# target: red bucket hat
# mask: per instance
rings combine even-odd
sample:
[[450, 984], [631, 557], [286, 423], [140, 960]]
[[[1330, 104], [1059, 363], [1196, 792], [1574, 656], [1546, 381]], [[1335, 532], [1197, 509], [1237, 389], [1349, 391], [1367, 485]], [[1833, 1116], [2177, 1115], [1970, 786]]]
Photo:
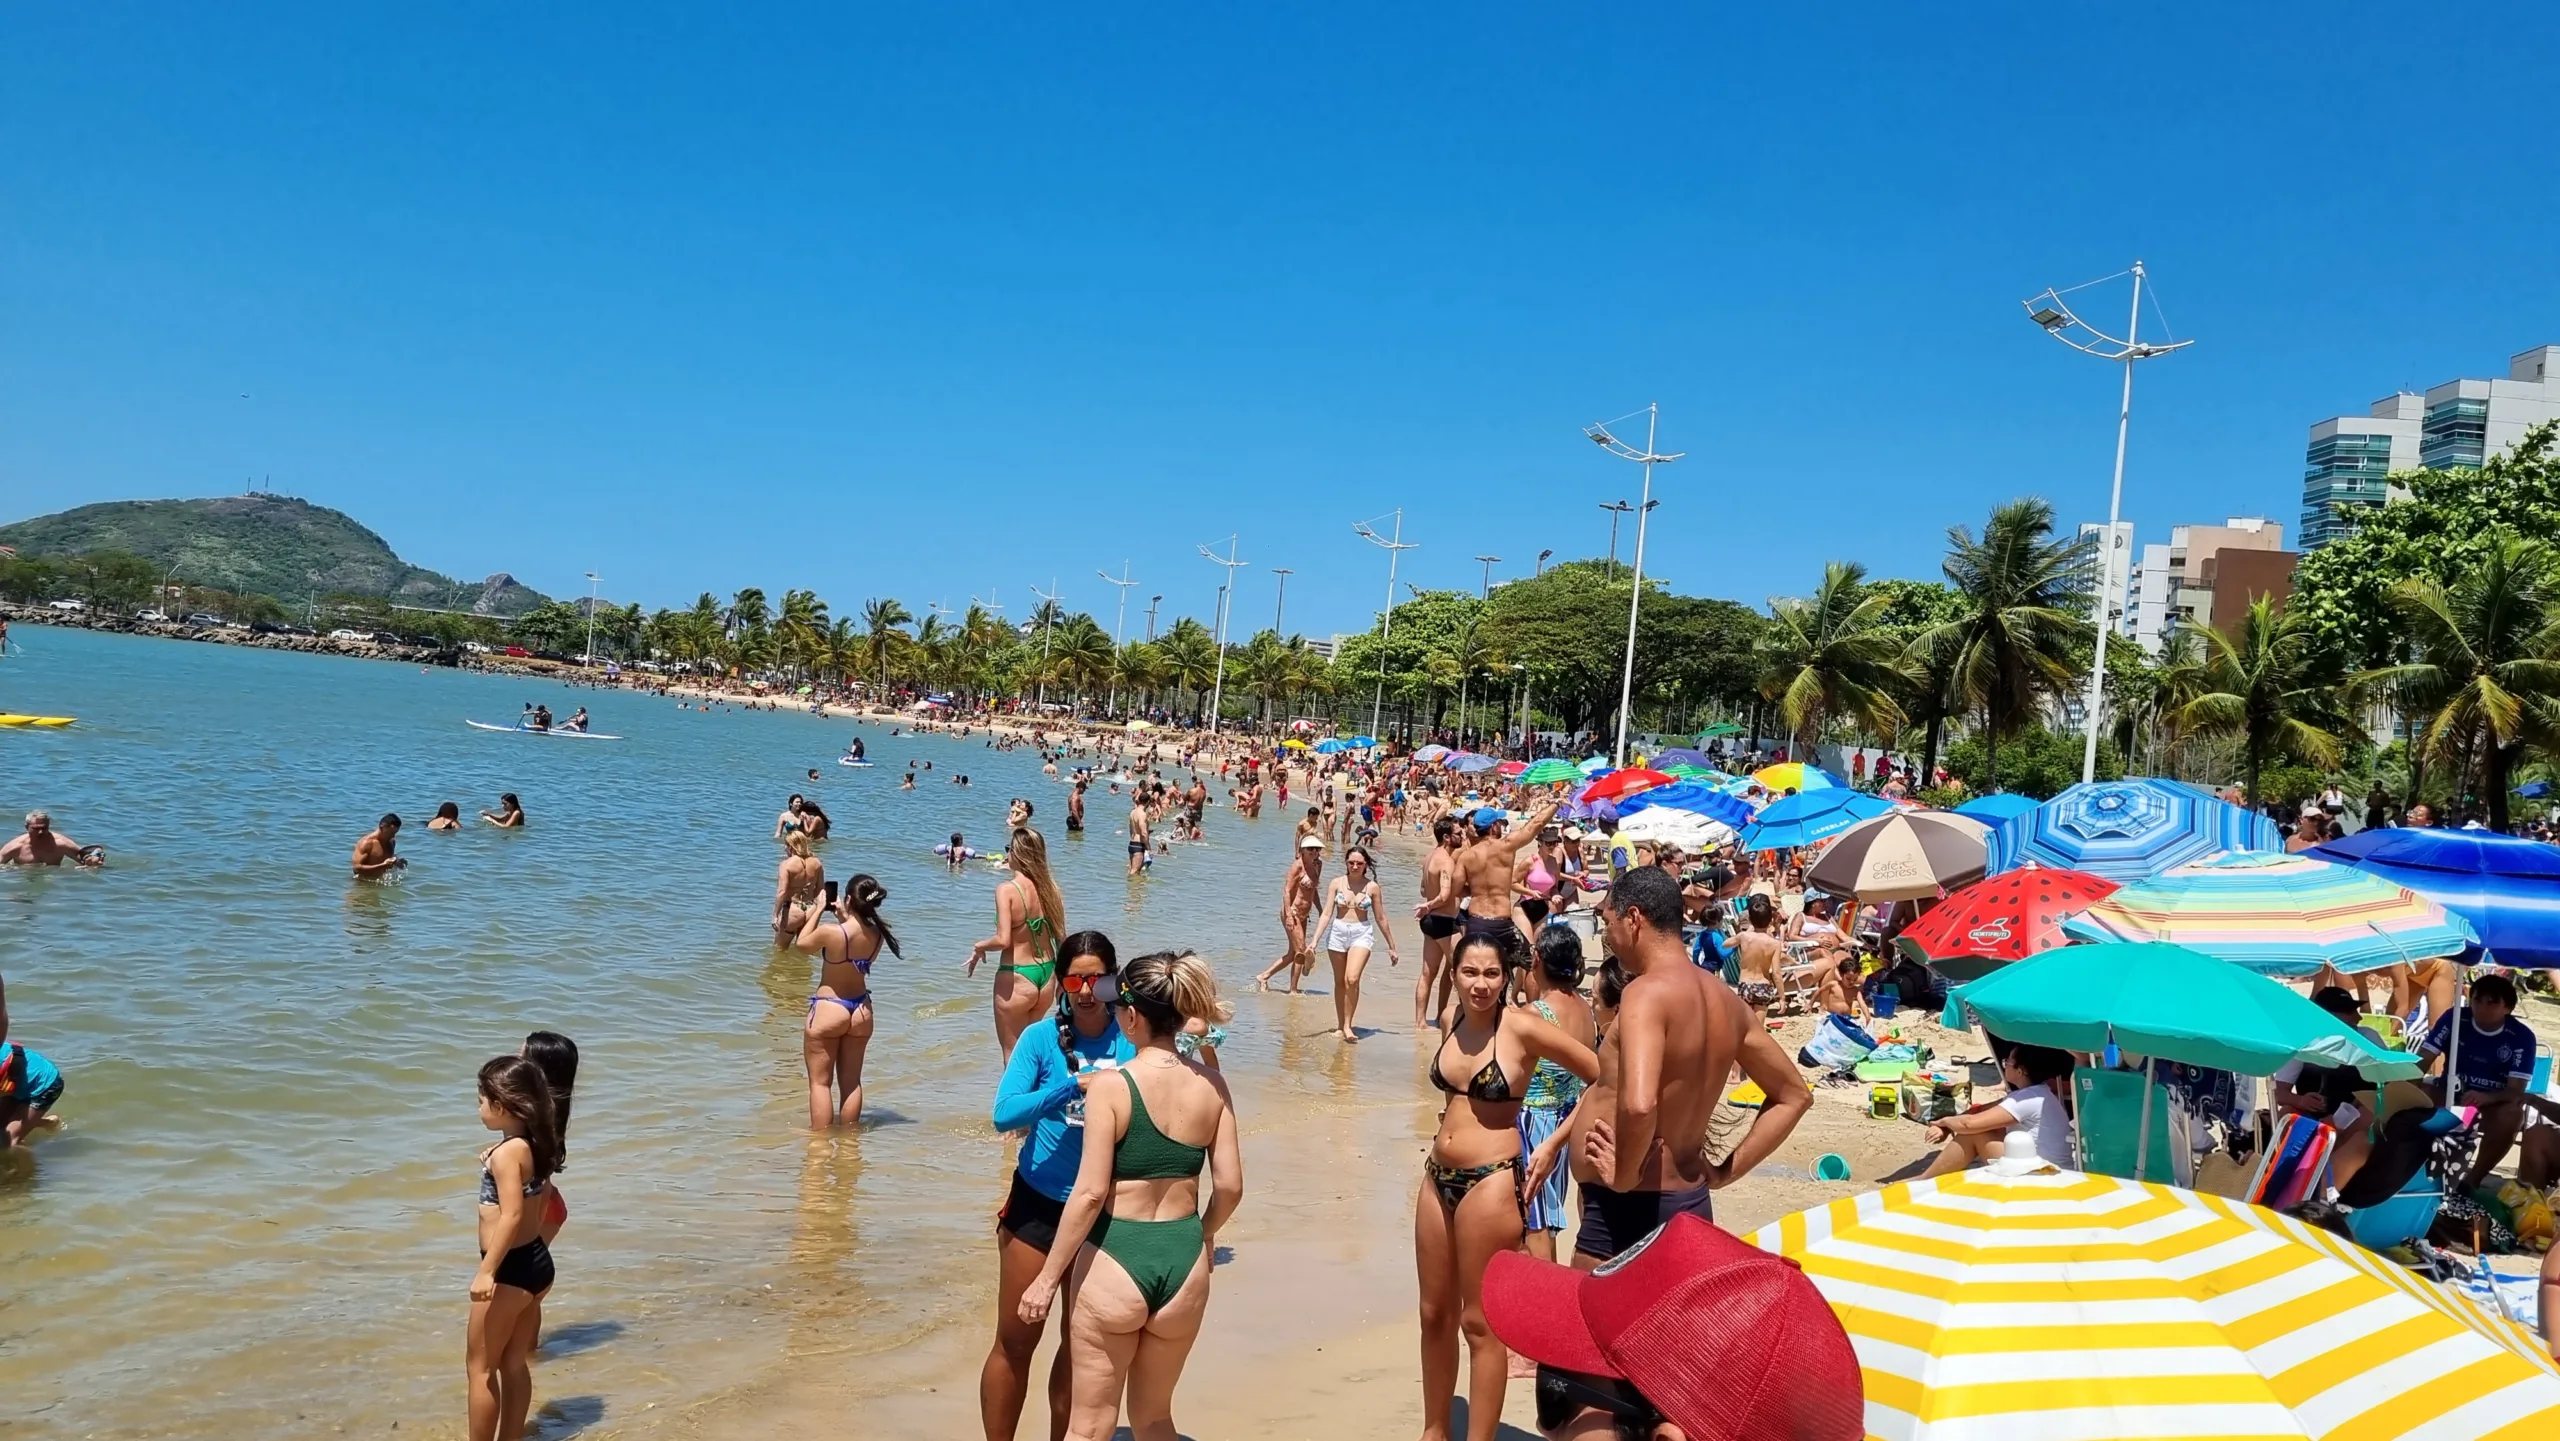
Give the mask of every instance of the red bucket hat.
[[1769, 1254], [1691, 1215], [1679, 1214], [1628, 1251], [1587, 1273], [1511, 1251], [1494, 1255], [1485, 1274], [1482, 1302], [1488, 1324], [1504, 1345], [1546, 1366], [1624, 1380], [1695, 1441], [1859, 1441], [1865, 1434], [1862, 1371], [1848, 1337], [1830, 1307], [1794, 1261]]

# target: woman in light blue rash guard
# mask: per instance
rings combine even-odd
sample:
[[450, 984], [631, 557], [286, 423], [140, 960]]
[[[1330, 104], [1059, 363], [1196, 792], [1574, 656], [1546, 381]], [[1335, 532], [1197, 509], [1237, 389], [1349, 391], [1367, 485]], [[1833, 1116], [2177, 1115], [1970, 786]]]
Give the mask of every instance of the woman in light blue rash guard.
[[[981, 1371], [980, 1403], [986, 1435], [1013, 1437], [1028, 1395], [1029, 1369], [1042, 1328], [1019, 1320], [1018, 1305], [1024, 1288], [1041, 1272], [1083, 1158], [1083, 1095], [1095, 1076], [1123, 1065], [1136, 1053], [1114, 1018], [1118, 963], [1111, 939], [1098, 930], [1069, 934], [1057, 955], [1061, 986], [1054, 1027], [1026, 1029], [1013, 1048], [992, 1107], [992, 1123], [999, 1132], [1028, 1131], [997, 1226], [1000, 1264], [995, 1341]], [[1058, 1307], [1060, 1342], [1048, 1380], [1052, 1441], [1064, 1437], [1071, 1403], [1064, 1307]]]

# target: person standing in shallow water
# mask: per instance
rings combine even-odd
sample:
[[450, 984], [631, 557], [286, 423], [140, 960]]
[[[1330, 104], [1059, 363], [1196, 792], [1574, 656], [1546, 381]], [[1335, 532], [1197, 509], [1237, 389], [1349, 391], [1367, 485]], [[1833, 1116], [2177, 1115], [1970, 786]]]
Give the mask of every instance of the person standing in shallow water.
[[992, 1002], [994, 1022], [1001, 1059], [1009, 1060], [1019, 1035], [1055, 1002], [1056, 945], [1065, 925], [1065, 907], [1048, 865], [1044, 836], [1029, 826], [1013, 832], [1007, 855], [1011, 874], [996, 887], [997, 928], [995, 934], [975, 944], [963, 974], [971, 976], [989, 951], [999, 955]]

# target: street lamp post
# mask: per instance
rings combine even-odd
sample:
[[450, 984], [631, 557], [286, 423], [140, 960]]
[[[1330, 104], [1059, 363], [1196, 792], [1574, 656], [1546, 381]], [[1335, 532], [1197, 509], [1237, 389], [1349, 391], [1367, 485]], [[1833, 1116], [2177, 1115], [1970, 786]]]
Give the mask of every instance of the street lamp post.
[[1542, 576], [1544, 566], [1555, 552], [1551, 549], [1542, 549], [1538, 556], [1533, 576]]
[[1511, 668], [1520, 673], [1521, 682], [1522, 749], [1520, 758], [1524, 761], [1534, 761], [1534, 733], [1531, 720], [1530, 699], [1530, 677], [1526, 663], [1514, 663]]
[[[1481, 617], [1470, 617], [1462, 636], [1459, 659], [1461, 667], [1461, 700], [1458, 716], [1458, 731], [1463, 749], [1470, 706], [1470, 684], [1473, 665], [1472, 634]], [[1501, 561], [1499, 556], [1479, 555], [1474, 558], [1485, 565], [1480, 602], [1489, 599], [1490, 581], [1490, 565]]]
[[[1622, 691], [1617, 723], [1612, 765], [1624, 767], [1632, 697], [1632, 676], [1642, 585], [1642, 566], [1650, 511], [1655, 504], [1650, 495], [1650, 478], [1654, 465], [1677, 460], [1685, 453], [1658, 453], [1655, 448], [1659, 404], [1649, 404], [1642, 413], [1648, 417], [1647, 442], [1640, 452], [1618, 440], [1602, 422], [1587, 428], [1585, 434], [1607, 452], [1643, 465], [1643, 500], [1637, 509], [1639, 527], [1635, 545], [1628, 631], [1622, 674]], [[1619, 420], [1632, 418], [1634, 411]]]
[[[2125, 543], [2118, 530], [2134, 362], [2186, 348], [2192, 341], [2151, 344], [2138, 342], [2139, 316], [2146, 271], [2138, 259], [2130, 268], [2134, 286], [2127, 336], [2119, 340], [2081, 321], [2062, 300], [2066, 291], [2050, 289], [2023, 303], [2031, 319], [2048, 333], [2076, 349], [2122, 365], [2123, 379], [2108, 520], [2096, 587], [2093, 667], [2088, 692], [2082, 783], [2093, 782], [2101, 716], [2110, 607], [2118, 551]], [[2104, 280], [2069, 288], [2077, 291]]]
[[1418, 543], [1401, 543], [1401, 507], [1393, 512], [1393, 524], [1390, 536], [1379, 536], [1368, 521], [1354, 523], [1355, 534], [1387, 550], [1390, 555], [1390, 568], [1386, 590], [1386, 606], [1382, 619], [1378, 685], [1373, 700], [1372, 724], [1369, 733], [1374, 740], [1379, 730], [1387, 662], [1386, 643], [1392, 632], [1393, 593], [1396, 583], [1396, 571], [1401, 551], [1418, 547]]
[[1617, 545], [1619, 522], [1623, 515], [1634, 510], [1633, 504], [1624, 498], [1613, 502], [1599, 503], [1599, 508], [1611, 512], [1610, 533], [1607, 573], [1609, 579], [1614, 580], [1615, 556]]
[[1291, 568], [1272, 568], [1272, 573], [1278, 577], [1278, 595], [1275, 604], [1275, 622], [1274, 629], [1275, 637], [1285, 639], [1285, 631], [1283, 627], [1283, 618], [1285, 614], [1285, 590], [1288, 577], [1294, 573]]
[[1117, 663], [1118, 651], [1122, 642], [1128, 589], [1138, 583], [1128, 578], [1129, 564], [1124, 558], [1123, 577], [1113, 578], [1107, 572], [1098, 570], [1097, 574], [1103, 579], [1119, 588], [1119, 592], [1113, 636], [1115, 655], [1114, 675], [1108, 708], [1110, 713], [1116, 714], [1118, 668]]
[[1156, 621], [1157, 609], [1164, 597], [1160, 594], [1152, 597], [1147, 614], [1147, 639], [1151, 644], [1156, 634]]
[[585, 575], [591, 584], [591, 594], [587, 614], [588, 619], [585, 664], [592, 666], [595, 661], [594, 640], [596, 613], [599, 601], [600, 578], [596, 573], [588, 571]]
[[1040, 614], [1043, 645], [1041, 670], [1035, 689], [1035, 714], [1045, 709], [1045, 686], [1051, 649], [1053, 623], [1056, 605], [1060, 595], [1054, 575], [1050, 592], [1042, 592], [1037, 586], [1031, 587], [1033, 594], [1041, 600]]
[[1218, 734], [1223, 693], [1223, 674], [1226, 656], [1227, 620], [1233, 597], [1235, 571], [1248, 563], [1237, 558], [1238, 535], [1231, 534], [1228, 554], [1222, 558], [1204, 544], [1196, 547], [1203, 558], [1226, 568], [1227, 581], [1220, 591], [1217, 619], [1218, 661], [1211, 713], [1210, 732], [1213, 738]]

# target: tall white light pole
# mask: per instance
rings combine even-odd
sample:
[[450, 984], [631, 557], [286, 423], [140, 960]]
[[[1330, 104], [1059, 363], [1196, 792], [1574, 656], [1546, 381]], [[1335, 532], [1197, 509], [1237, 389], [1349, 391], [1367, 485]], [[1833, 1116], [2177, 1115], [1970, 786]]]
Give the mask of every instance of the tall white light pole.
[[1113, 635], [1115, 651], [1114, 679], [1108, 705], [1111, 713], [1116, 713], [1117, 681], [1118, 676], [1117, 655], [1122, 640], [1128, 589], [1138, 583], [1128, 578], [1129, 564], [1124, 558], [1123, 576], [1116, 579], [1104, 571], [1096, 571], [1100, 577], [1120, 589]]
[[589, 604], [585, 663], [591, 666], [595, 662], [594, 637], [600, 578], [596, 573], [588, 572], [584, 574], [591, 584], [591, 595]]
[[1393, 593], [1396, 585], [1396, 572], [1401, 550], [1418, 548], [1418, 543], [1401, 543], [1401, 508], [1393, 512], [1393, 524], [1390, 536], [1380, 536], [1368, 521], [1354, 523], [1355, 534], [1387, 550], [1390, 555], [1390, 567], [1386, 592], [1386, 606], [1382, 619], [1379, 680], [1373, 702], [1372, 724], [1369, 733], [1373, 741], [1377, 736], [1382, 712], [1383, 692], [1387, 664], [1386, 643], [1392, 632]]
[[1275, 637], [1285, 639], [1286, 632], [1283, 628], [1283, 619], [1285, 615], [1285, 588], [1288, 577], [1294, 573], [1291, 568], [1272, 568], [1272, 573], [1278, 577], [1278, 592], [1275, 604], [1275, 622], [1274, 629]]
[[2133, 290], [2127, 336], [2119, 340], [2081, 321], [2064, 302], [2063, 295], [2117, 278], [2110, 276], [2065, 290], [2050, 289], [2022, 303], [2032, 320], [2048, 333], [2073, 348], [2123, 365], [2123, 383], [2105, 546], [2100, 556], [2094, 605], [2095, 635], [2093, 665], [2088, 694], [2082, 783], [2093, 781], [2102, 714], [2107, 640], [2111, 620], [2110, 607], [2118, 551], [2125, 543], [2118, 527], [2128, 432], [2134, 362], [2186, 348], [2192, 340], [2150, 345], [2138, 341], [2139, 316], [2146, 271], [2138, 259], [2130, 268]]
[[1041, 671], [1035, 690], [1035, 713], [1045, 706], [1045, 683], [1050, 655], [1055, 608], [1060, 594], [1054, 575], [1050, 591], [1044, 592], [1035, 586], [1031, 587], [1032, 592], [1042, 603], [1038, 613], [1040, 617], [1043, 643], [1043, 655]]
[[1642, 410], [1617, 419], [1622, 422], [1640, 413], [1648, 418], [1647, 442], [1641, 452], [1618, 440], [1607, 427], [1617, 421], [1596, 424], [1586, 428], [1585, 435], [1612, 454], [1643, 465], [1643, 496], [1637, 511], [1639, 519], [1633, 562], [1629, 625], [1622, 674], [1622, 689], [1613, 754], [1613, 767], [1625, 766], [1632, 695], [1632, 675], [1643, 578], [1642, 565], [1650, 511], [1655, 504], [1649, 493], [1653, 466], [1682, 458], [1685, 453], [1658, 453], [1655, 448], [1659, 404], [1650, 404]]
[[1222, 558], [1204, 544], [1197, 547], [1202, 557], [1227, 569], [1227, 582], [1221, 590], [1217, 630], [1218, 661], [1211, 713], [1211, 737], [1218, 735], [1223, 694], [1223, 673], [1226, 656], [1227, 626], [1235, 588], [1234, 575], [1236, 570], [1251, 563], [1237, 559], [1238, 536], [1231, 534], [1228, 554]]

